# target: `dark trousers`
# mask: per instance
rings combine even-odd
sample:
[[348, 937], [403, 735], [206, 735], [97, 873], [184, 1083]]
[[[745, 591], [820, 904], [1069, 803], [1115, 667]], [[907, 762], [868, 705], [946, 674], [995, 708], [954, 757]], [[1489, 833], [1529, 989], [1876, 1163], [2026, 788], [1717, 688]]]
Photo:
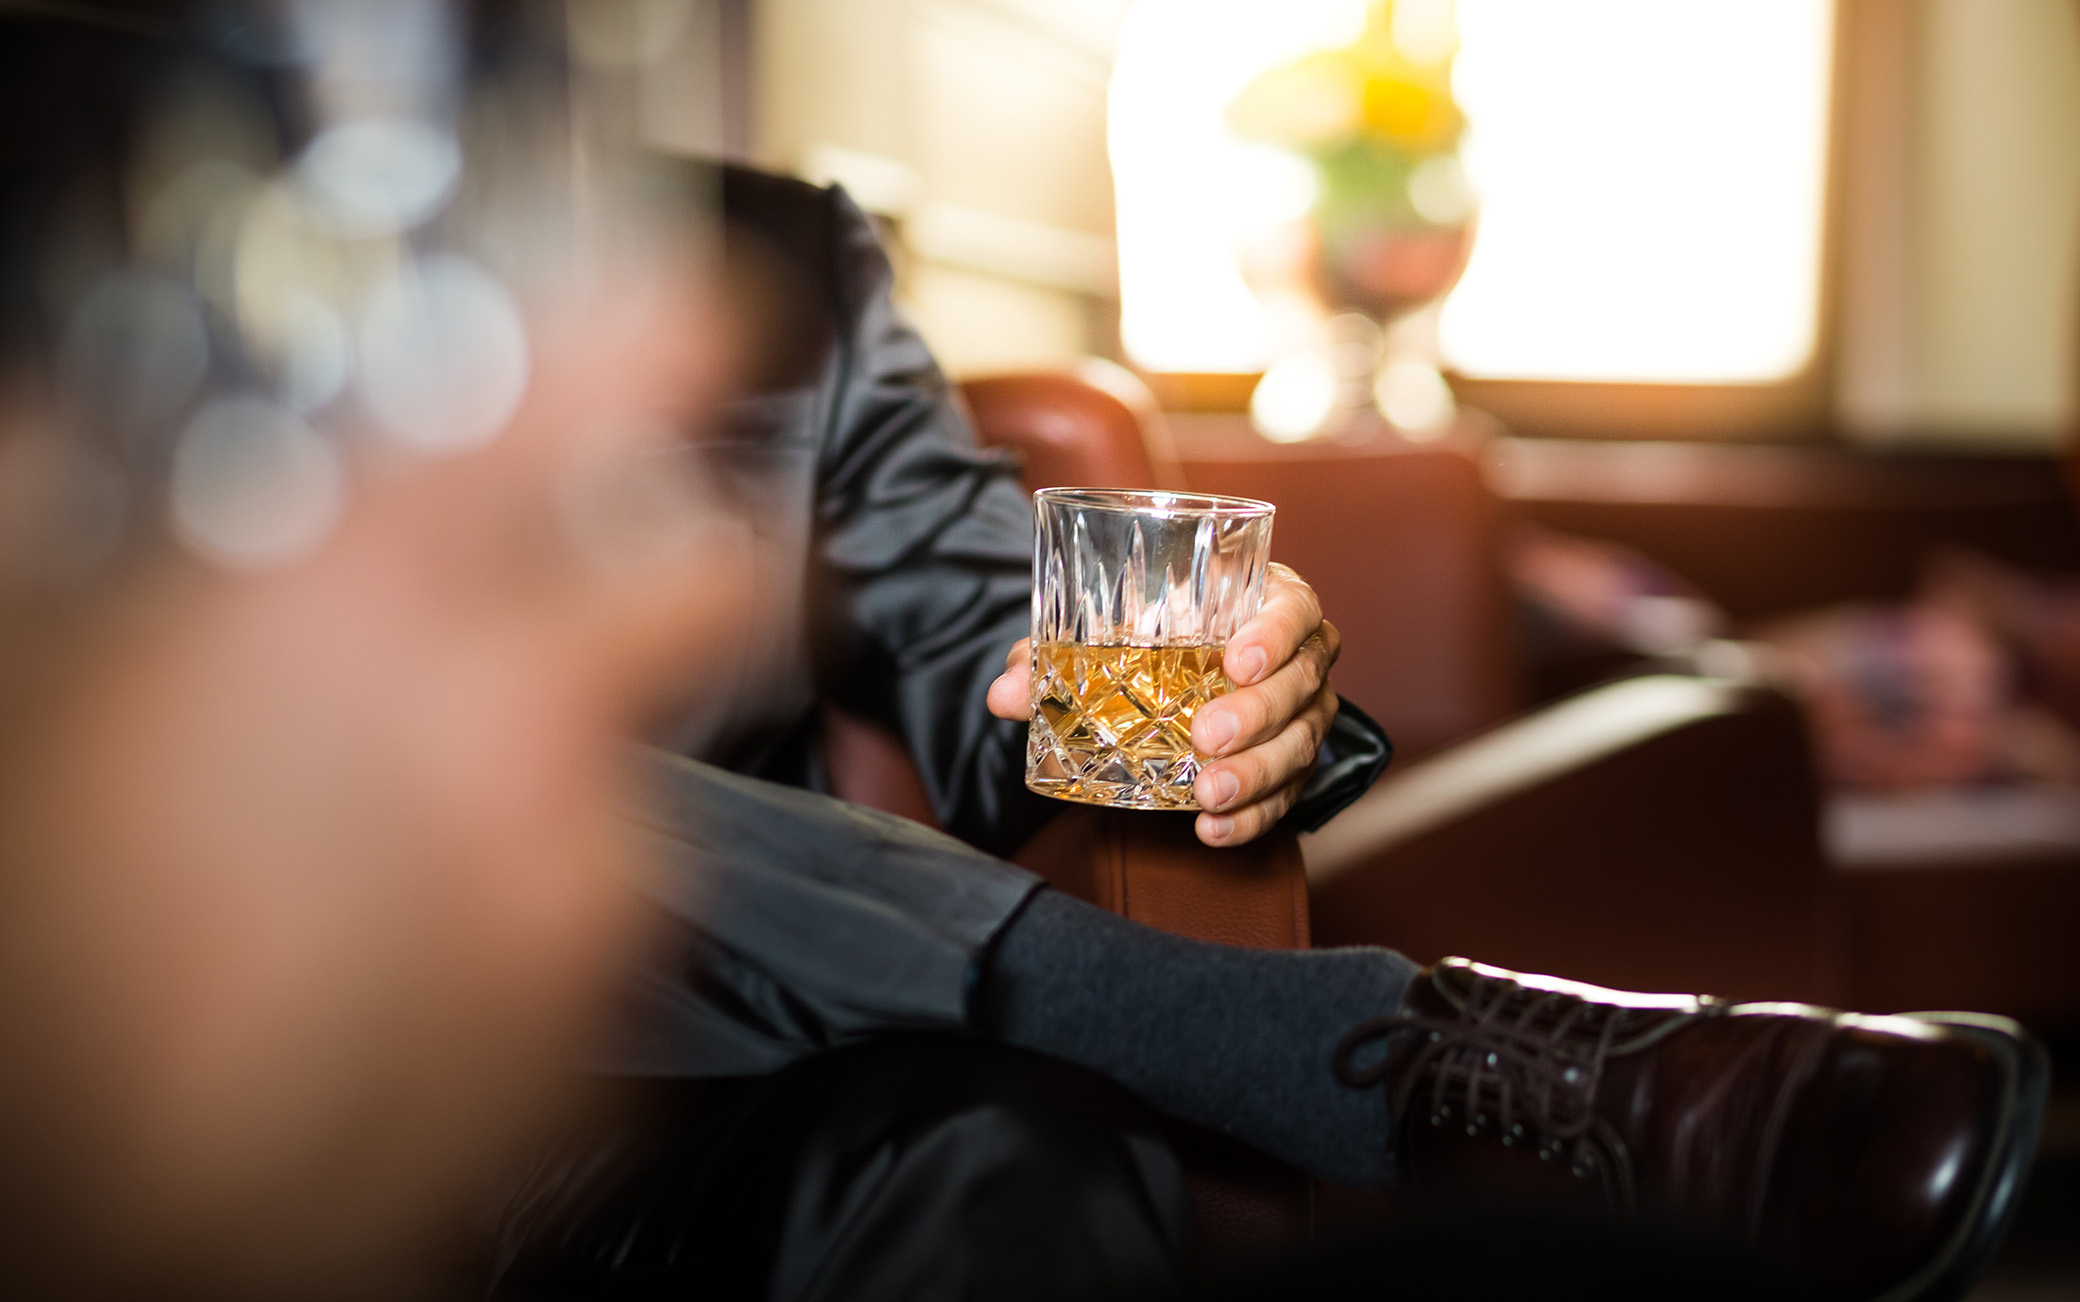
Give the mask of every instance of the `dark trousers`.
[[725, 1081], [652, 1083], [606, 1137], [593, 1136], [541, 1166], [507, 1217], [507, 1261], [493, 1295], [510, 1299], [764, 1299], [928, 1302], [932, 1299], [1102, 1299], [1164, 1297], [1178, 1290], [1190, 1219], [1181, 1173], [1152, 1115], [1107, 1079], [1053, 1059], [952, 1036], [894, 1036], [808, 1058], [770, 1076]]
[[1413, 1207], [1341, 1244], [1223, 1281], [1192, 1270], [1188, 1202], [1178, 1166], [1152, 1115], [1107, 1079], [1049, 1058], [957, 1037], [900, 1035], [811, 1057], [765, 1078], [646, 1083], [639, 1105], [542, 1164], [506, 1217], [506, 1263], [492, 1292], [502, 1302], [563, 1302], [580, 1299], [772, 1299], [776, 1302], [928, 1302], [943, 1300], [1169, 1299], [1183, 1292], [1210, 1302], [1273, 1302], [1389, 1296], [1416, 1302], [1513, 1302], [1530, 1297], [1626, 1302], [1796, 1302], [1805, 1292], [1729, 1246], [1577, 1217], [1473, 1207]]

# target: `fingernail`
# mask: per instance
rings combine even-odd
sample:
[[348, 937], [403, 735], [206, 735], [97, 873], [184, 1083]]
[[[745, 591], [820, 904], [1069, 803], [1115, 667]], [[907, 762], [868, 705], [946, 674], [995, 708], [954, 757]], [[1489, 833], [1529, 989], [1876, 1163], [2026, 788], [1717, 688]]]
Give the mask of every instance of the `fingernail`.
[[1238, 654], [1230, 670], [1231, 680], [1243, 685], [1255, 682], [1263, 673], [1268, 659], [1267, 654], [1260, 648], [1246, 648]]
[[1197, 728], [1203, 739], [1203, 750], [1209, 754], [1220, 754], [1235, 740], [1240, 728], [1239, 721], [1227, 710], [1209, 711]]
[[1239, 793], [1239, 780], [1235, 775], [1225, 772], [1218, 772], [1210, 776], [1210, 785], [1213, 796], [1213, 805], [1217, 808], [1223, 808], [1233, 802]]
[[1231, 836], [1234, 829], [1234, 819], [1227, 817], [1213, 817], [1206, 820], [1206, 831], [1209, 838], [1213, 840], [1224, 840]]

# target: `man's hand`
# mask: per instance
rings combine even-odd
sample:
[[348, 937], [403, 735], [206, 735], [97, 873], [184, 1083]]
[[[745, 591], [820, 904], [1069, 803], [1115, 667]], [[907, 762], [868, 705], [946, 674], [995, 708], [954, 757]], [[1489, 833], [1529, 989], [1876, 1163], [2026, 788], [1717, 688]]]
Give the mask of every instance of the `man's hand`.
[[[1272, 564], [1269, 569], [1265, 600], [1259, 614], [1227, 641], [1223, 667], [1237, 689], [1200, 709], [1193, 720], [1191, 740], [1205, 761], [1193, 789], [1204, 811], [1196, 821], [1197, 835], [1209, 846], [1244, 844], [1268, 831], [1293, 805], [1315, 767], [1318, 751], [1336, 714], [1339, 701], [1329, 685], [1329, 672], [1340, 651], [1340, 634], [1323, 616], [1314, 590], [1287, 566]], [[1008, 653], [1005, 673], [993, 682], [986, 697], [992, 714], [1010, 720], [1030, 716], [1030, 639], [1022, 639]]]

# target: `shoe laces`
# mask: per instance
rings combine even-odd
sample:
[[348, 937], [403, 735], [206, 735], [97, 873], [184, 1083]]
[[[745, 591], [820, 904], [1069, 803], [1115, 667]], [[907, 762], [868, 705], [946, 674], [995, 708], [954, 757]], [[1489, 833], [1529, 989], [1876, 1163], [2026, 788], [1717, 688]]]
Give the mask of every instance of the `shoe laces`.
[[[1628, 1210], [1634, 1201], [1630, 1163], [1622, 1137], [1595, 1111], [1595, 1099], [1614, 1043], [1625, 1029], [1624, 1009], [1599, 1006], [1575, 995], [1526, 987], [1509, 981], [1478, 977], [1455, 1015], [1398, 1014], [1368, 1020], [1352, 1028], [1337, 1045], [1331, 1063], [1338, 1080], [1351, 1087], [1386, 1085], [1389, 1118], [1407, 1119], [1422, 1082], [1429, 1081], [1429, 1125], [1439, 1129], [1462, 1123], [1469, 1138], [1491, 1135], [1510, 1147], [1536, 1145], [1541, 1160], [1563, 1161], [1578, 1179], [1599, 1178], [1608, 1199]], [[1360, 1064], [1358, 1055], [1375, 1044], [1379, 1054]]]

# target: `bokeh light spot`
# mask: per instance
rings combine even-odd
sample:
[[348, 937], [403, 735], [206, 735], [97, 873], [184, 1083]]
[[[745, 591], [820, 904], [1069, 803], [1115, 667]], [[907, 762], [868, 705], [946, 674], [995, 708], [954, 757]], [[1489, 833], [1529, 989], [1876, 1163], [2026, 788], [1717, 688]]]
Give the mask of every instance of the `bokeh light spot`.
[[425, 452], [452, 452], [478, 447], [492, 440], [511, 418], [525, 393], [529, 365], [525, 335], [517, 305], [501, 283], [474, 263], [457, 255], [441, 254], [400, 270], [374, 292], [363, 314], [359, 328], [360, 394], [369, 411], [399, 442]]
[[310, 143], [297, 164], [297, 174], [315, 215], [349, 234], [374, 235], [407, 230], [437, 213], [454, 191], [461, 169], [460, 149], [451, 134], [412, 119], [376, 117], [349, 122], [326, 130]]
[[1253, 424], [1266, 437], [1275, 441], [1298, 441], [1312, 436], [1325, 425], [1336, 406], [1340, 385], [1336, 370], [1329, 358], [1313, 350], [1290, 353], [1276, 362], [1261, 377], [1252, 394], [1251, 413]]
[[346, 332], [338, 316], [323, 299], [304, 291], [290, 291], [285, 298], [282, 314], [282, 356], [278, 389], [285, 404], [296, 413], [307, 415], [331, 401], [345, 386], [350, 362]]
[[345, 491], [343, 470], [333, 449], [323, 438], [278, 404], [257, 395], [240, 395], [209, 402], [191, 420], [175, 448], [171, 488], [171, 513], [175, 534], [204, 557], [236, 568], [265, 568], [285, 564], [308, 554], [328, 535], [341, 510]]
[[1449, 429], [1456, 414], [1456, 402], [1449, 386], [1434, 366], [1420, 359], [1402, 359], [1390, 363], [1379, 371], [1375, 386], [1375, 398], [1380, 412], [1391, 424], [1416, 441], [1425, 441], [1440, 436]]

